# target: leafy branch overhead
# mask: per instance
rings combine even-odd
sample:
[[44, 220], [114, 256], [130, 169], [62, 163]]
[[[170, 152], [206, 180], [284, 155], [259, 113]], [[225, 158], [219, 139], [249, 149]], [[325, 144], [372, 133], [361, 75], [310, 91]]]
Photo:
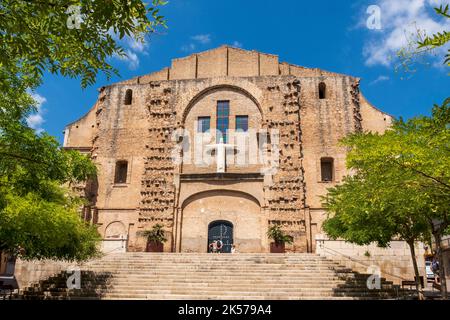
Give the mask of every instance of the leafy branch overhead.
[[[450, 41], [450, 32], [446, 31], [442, 31], [444, 32], [439, 32], [431, 36], [432, 37], [427, 36], [423, 40], [418, 42], [418, 48], [435, 48], [443, 46]], [[438, 8], [434, 8], [437, 14], [450, 20], [450, 10], [449, 5], [443, 6], [442, 5]], [[450, 49], [448, 49], [445, 58], [445, 63], [450, 67]]]
[[[129, 37], [142, 42], [147, 34], [154, 32], [158, 26], [166, 26], [158, 8], [166, 3], [160, 0], [153, 0], [152, 5], [136, 0], [3, 0], [0, 4], [0, 246], [0, 250], [20, 255], [24, 258], [44, 258], [74, 260], [84, 260], [96, 255], [100, 238], [96, 226], [89, 225], [80, 218], [80, 210], [90, 197], [95, 195], [95, 190], [85, 190], [85, 195], [75, 193], [71, 187], [87, 182], [95, 185], [96, 168], [89, 157], [73, 150], [63, 150], [55, 138], [45, 133], [37, 133], [27, 125], [26, 118], [36, 110], [37, 103], [32, 96], [33, 91], [41, 84], [44, 71], [72, 78], [80, 77], [82, 87], [95, 83], [97, 73], [102, 72], [109, 77], [118, 72], [107, 61], [113, 55], [124, 55], [124, 51], [117, 42], [117, 38]], [[79, 10], [79, 27], [69, 27], [68, 20], [74, 12], [73, 6]]]
[[[139, 0], [130, 0], [126, 1], [116, 0], [77, 0], [18, 1], [14, 0], [4, 0], [0, 6], [0, 67], [9, 70], [18, 67], [29, 76], [41, 78], [44, 72], [58, 73], [64, 76], [81, 78], [82, 87], [94, 84], [98, 72], [104, 72], [108, 78], [119, 72], [108, 63], [108, 58], [115, 55], [124, 56], [125, 52], [117, 43], [113, 36], [115, 34], [121, 39], [128, 36], [142, 42], [147, 34], [154, 32], [158, 26], [165, 26], [165, 19], [160, 15], [159, 7], [166, 3], [161, 0], [153, 0], [150, 6]], [[68, 28], [68, 20], [71, 16], [69, 6], [79, 6], [81, 15], [80, 28]], [[3, 86], [5, 79], [1, 78], [0, 82]]]
[[[404, 47], [397, 51], [397, 57], [400, 63], [396, 66], [396, 70], [401, 68], [408, 72], [414, 72], [415, 70], [411, 68], [415, 63], [424, 62], [423, 58], [426, 58], [430, 52], [432, 52], [436, 49], [446, 46], [450, 40], [450, 32], [446, 30], [441, 31], [429, 36], [426, 31], [416, 28], [416, 35], [414, 32], [408, 40], [408, 44]], [[450, 19], [450, 9], [449, 5], [444, 6], [442, 5], [434, 9], [438, 16], [442, 17], [444, 19]], [[450, 47], [444, 57], [444, 64], [450, 67]]]

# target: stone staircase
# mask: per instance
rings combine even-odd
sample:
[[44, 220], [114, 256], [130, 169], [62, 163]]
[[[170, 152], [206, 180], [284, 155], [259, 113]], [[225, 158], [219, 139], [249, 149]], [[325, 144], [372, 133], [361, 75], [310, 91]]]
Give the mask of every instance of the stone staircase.
[[281, 299], [285, 300], [312, 299], [394, 299], [404, 297], [407, 293], [391, 282], [381, 279], [382, 288], [369, 290], [366, 285], [367, 275], [357, 273], [326, 258], [313, 254], [206, 254], [184, 253], [121, 253], [107, 255], [100, 259], [81, 264], [81, 289], [67, 289], [66, 280], [72, 273], [63, 272], [21, 291], [17, 297], [21, 299], [170, 299], [174, 300], [189, 299], [231, 299], [272, 300]]

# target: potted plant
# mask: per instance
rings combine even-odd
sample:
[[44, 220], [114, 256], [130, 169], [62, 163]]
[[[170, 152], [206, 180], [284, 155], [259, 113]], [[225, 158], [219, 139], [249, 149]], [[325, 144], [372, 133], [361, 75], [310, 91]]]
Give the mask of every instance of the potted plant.
[[270, 240], [271, 239], [275, 241], [270, 243], [270, 252], [273, 253], [285, 253], [285, 245], [286, 243], [291, 244], [292, 242], [292, 238], [284, 233], [280, 226], [278, 225], [273, 225], [269, 227], [267, 234]]
[[147, 238], [147, 241], [146, 252], [163, 252], [163, 245], [167, 240], [164, 233], [163, 226], [159, 224], [157, 224], [153, 226], [151, 230], [147, 230], [142, 232], [142, 235]]

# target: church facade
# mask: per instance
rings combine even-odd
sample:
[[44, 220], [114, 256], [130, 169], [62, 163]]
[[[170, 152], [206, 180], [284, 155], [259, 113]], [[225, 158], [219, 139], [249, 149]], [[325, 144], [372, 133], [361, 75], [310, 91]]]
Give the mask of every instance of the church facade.
[[97, 102], [84, 117], [65, 127], [64, 147], [89, 154], [98, 167], [96, 181], [90, 181], [84, 189], [90, 204], [83, 209], [83, 218], [97, 224], [103, 239], [103, 251], [146, 251], [146, 238], [140, 234], [157, 223], [163, 226], [168, 241], [164, 245], [164, 252], [206, 252], [211, 239], [221, 237], [226, 252], [233, 243], [239, 252], [269, 252], [268, 228], [277, 223], [294, 241], [286, 249], [295, 252], [315, 252], [315, 236], [321, 232], [321, 225], [326, 216], [320, 198], [329, 187], [339, 183], [348, 172], [345, 165], [346, 150], [337, 142], [351, 132], [366, 131], [382, 132], [391, 125], [392, 118], [369, 104], [360, 92], [359, 79], [351, 76], [279, 62], [278, 56], [224, 46], [173, 60], [170, 68], [101, 88]]

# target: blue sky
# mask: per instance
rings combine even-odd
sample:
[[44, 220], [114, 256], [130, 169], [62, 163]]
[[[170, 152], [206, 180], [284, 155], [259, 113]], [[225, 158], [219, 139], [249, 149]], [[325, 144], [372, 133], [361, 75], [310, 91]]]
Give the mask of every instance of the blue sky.
[[[432, 11], [431, 7], [443, 1], [437, 0], [379, 0], [361, 1], [339, 0], [306, 1], [292, 0], [288, 1], [248, 0], [172, 0], [160, 10], [167, 20], [168, 28], [150, 36], [145, 45], [138, 45], [132, 41], [124, 41], [125, 48], [129, 53], [129, 59], [123, 60], [112, 58], [111, 63], [120, 70], [121, 78], [116, 77], [108, 81], [100, 74], [96, 84], [83, 90], [78, 80], [45, 74], [44, 83], [36, 92], [42, 104], [39, 113], [29, 120], [34, 127], [55, 136], [62, 142], [64, 126], [85, 114], [97, 99], [97, 88], [125, 79], [155, 71], [170, 65], [171, 59], [227, 44], [278, 55], [280, 60], [307, 67], [316, 67], [331, 71], [347, 74], [362, 78], [361, 89], [366, 98], [377, 107], [394, 116], [407, 118], [421, 114], [428, 114], [433, 104], [442, 102], [449, 94], [450, 82], [449, 69], [442, 66], [442, 52], [436, 52], [440, 57], [428, 57], [429, 65], [419, 65], [415, 74], [411, 75], [395, 71], [395, 64], [388, 58], [406, 42], [408, 32], [414, 25], [432, 32], [450, 28], [449, 23], [438, 18]], [[367, 29], [366, 22], [370, 15], [366, 11], [369, 5], [379, 5], [381, 30]]]

